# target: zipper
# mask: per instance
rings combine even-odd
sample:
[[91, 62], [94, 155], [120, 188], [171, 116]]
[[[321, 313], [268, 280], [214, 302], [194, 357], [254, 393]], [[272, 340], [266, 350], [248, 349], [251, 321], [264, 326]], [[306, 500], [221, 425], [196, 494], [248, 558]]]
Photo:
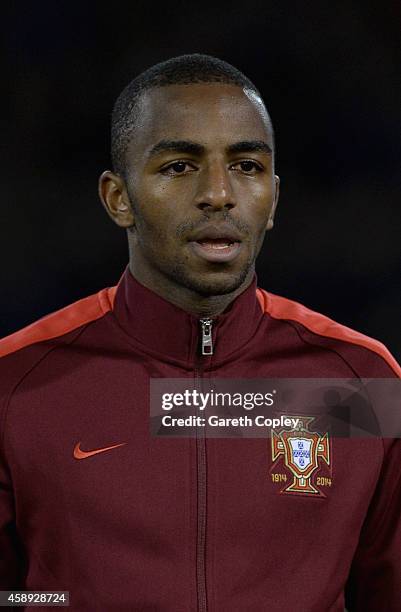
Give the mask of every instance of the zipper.
[[[207, 504], [207, 460], [205, 431], [203, 427], [197, 428], [196, 444], [197, 466], [197, 538], [196, 561], [197, 593], [197, 608], [198, 612], [207, 612], [206, 557]], [[203, 356], [214, 354], [213, 353], [212, 328], [213, 320], [208, 319], [200, 319], [201, 333], [200, 341], [201, 355], [197, 362], [195, 369], [195, 378], [200, 387], [201, 385], [203, 370]]]
[[201, 342], [202, 355], [212, 355], [213, 353], [212, 327], [213, 320], [208, 318], [200, 319], [201, 329], [202, 329]]

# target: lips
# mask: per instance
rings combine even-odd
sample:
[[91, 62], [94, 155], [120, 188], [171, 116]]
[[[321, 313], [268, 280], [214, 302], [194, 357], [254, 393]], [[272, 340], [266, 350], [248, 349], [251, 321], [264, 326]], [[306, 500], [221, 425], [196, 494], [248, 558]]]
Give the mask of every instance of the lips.
[[207, 261], [217, 263], [226, 263], [232, 261], [238, 254], [241, 249], [242, 238], [238, 231], [229, 226], [224, 224], [217, 225], [210, 225], [202, 228], [190, 236], [189, 243], [194, 253], [198, 256]]
[[189, 241], [198, 242], [211, 242], [222, 241], [227, 243], [242, 242], [242, 237], [240, 233], [230, 225], [224, 224], [220, 224], [218, 225], [212, 225], [206, 226], [195, 232], [189, 237]]

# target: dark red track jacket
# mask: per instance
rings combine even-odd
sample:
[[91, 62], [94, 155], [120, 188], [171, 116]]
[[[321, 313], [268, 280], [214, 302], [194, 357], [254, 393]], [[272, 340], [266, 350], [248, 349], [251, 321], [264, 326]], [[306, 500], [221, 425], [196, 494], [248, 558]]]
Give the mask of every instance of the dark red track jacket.
[[0, 589], [70, 591], [70, 611], [224, 612], [312, 612], [343, 612], [346, 592], [348, 610], [362, 612], [392, 612], [401, 611], [401, 453], [398, 439], [332, 439], [330, 472], [320, 472], [325, 494], [319, 497], [282, 492], [283, 483], [275, 481], [271, 450], [265, 439], [222, 439], [152, 438], [149, 434], [149, 378], [193, 378], [195, 369], [215, 378], [331, 378], [400, 376], [400, 368], [382, 344], [334, 322], [294, 302], [256, 288], [256, 280], [213, 323], [214, 355], [201, 357], [198, 353], [199, 321], [138, 283], [127, 268], [117, 287], [105, 289], [45, 317], [0, 342], [1, 457], [0, 466]]

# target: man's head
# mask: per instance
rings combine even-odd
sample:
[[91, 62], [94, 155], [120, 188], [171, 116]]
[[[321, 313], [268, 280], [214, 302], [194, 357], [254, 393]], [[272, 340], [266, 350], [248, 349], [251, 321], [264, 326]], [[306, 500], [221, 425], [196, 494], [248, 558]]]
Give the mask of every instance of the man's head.
[[240, 72], [222, 60], [202, 55], [188, 55], [172, 59], [152, 67], [129, 84], [117, 99], [112, 116], [112, 156], [114, 172], [103, 172], [100, 181], [100, 196], [109, 214], [117, 224], [128, 229], [131, 270], [139, 281], [161, 294], [187, 292], [201, 296], [216, 296], [242, 292], [252, 279], [256, 257], [261, 247], [266, 229], [271, 229], [278, 193], [278, 179], [274, 174], [274, 153], [273, 130], [269, 116], [257, 88]]

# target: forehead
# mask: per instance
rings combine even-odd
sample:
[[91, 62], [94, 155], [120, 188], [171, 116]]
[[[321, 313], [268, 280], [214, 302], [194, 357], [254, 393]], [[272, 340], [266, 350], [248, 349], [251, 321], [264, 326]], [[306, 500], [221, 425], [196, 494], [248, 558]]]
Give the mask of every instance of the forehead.
[[216, 83], [202, 83], [186, 85], [174, 85], [151, 89], [142, 94], [138, 107], [138, 120], [128, 152], [143, 153], [159, 141], [165, 139], [189, 140], [198, 142], [206, 147], [225, 146], [235, 141], [244, 140], [264, 140], [272, 146], [272, 136], [269, 117], [261, 99], [255, 94], [236, 85]]

